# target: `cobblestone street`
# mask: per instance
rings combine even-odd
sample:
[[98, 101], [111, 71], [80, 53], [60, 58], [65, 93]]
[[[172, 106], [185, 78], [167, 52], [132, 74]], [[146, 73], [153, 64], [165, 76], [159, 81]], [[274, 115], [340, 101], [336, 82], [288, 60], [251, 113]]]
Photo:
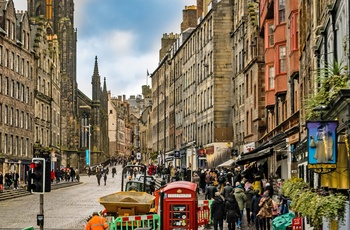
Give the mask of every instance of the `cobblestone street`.
[[[85, 175], [80, 176], [82, 184], [70, 187], [53, 190], [49, 193], [45, 193], [44, 198], [44, 229], [50, 230], [67, 229], [84, 229], [86, 222], [86, 218], [95, 211], [99, 211], [103, 209], [103, 206], [98, 203], [98, 198], [120, 190], [121, 186], [121, 168], [120, 164], [117, 168], [118, 175], [113, 178], [112, 177], [111, 173], [109, 173], [106, 186], [105, 187], [102, 181], [100, 186], [97, 185], [96, 176], [93, 175], [89, 177]], [[0, 202], [0, 229], [20, 229], [31, 226], [38, 230], [39, 228], [36, 223], [36, 217], [39, 212], [40, 195], [35, 194], [22, 197], [6, 200]], [[249, 228], [244, 217], [242, 230], [253, 229], [253, 227]], [[199, 200], [204, 200], [204, 194], [199, 194]], [[213, 229], [212, 225], [205, 228], [201, 227], [200, 230], [205, 229]], [[224, 225], [224, 229], [228, 229], [226, 223]]]
[[[102, 181], [101, 186], [97, 185], [96, 177], [93, 175], [89, 177], [85, 175], [80, 176], [82, 184], [75, 186], [54, 190], [49, 193], [44, 193], [44, 229], [83, 229], [86, 223], [85, 219], [95, 211], [103, 210], [103, 206], [99, 204], [98, 199], [100, 197], [120, 190], [121, 182], [121, 177], [116, 175], [114, 179], [109, 173], [106, 186], [104, 186]], [[40, 195], [36, 194], [3, 201], [0, 202], [0, 229], [20, 229], [26, 227], [32, 226], [36, 229], [39, 229], [36, 223], [37, 214], [39, 214], [40, 200]], [[121, 166], [117, 166], [118, 173], [121, 172]]]

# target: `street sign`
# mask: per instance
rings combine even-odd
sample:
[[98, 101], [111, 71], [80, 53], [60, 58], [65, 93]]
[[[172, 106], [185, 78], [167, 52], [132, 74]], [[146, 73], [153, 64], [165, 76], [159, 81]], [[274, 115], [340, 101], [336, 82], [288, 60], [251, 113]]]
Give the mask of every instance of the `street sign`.
[[89, 162], [90, 162], [89, 155], [89, 151], [87, 148], [86, 153], [86, 165], [90, 165]]
[[137, 160], [141, 160], [141, 153], [139, 152], [137, 152], [136, 155]]

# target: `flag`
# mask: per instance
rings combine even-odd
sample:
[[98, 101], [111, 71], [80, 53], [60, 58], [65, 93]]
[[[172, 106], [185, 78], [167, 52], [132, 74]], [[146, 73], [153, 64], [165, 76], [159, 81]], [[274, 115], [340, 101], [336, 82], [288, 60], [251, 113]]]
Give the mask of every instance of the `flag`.
[[147, 70], [147, 76], [149, 76], [150, 75], [148, 69]]

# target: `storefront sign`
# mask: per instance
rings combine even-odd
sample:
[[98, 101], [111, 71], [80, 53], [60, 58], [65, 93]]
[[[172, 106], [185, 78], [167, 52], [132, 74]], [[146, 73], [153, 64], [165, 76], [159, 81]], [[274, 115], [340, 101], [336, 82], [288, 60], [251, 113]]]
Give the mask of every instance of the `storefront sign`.
[[205, 148], [205, 153], [208, 154], [213, 154], [214, 152], [214, 146], [210, 146], [210, 147]]
[[247, 153], [255, 149], [255, 142], [250, 142], [252, 143], [249, 143], [243, 146], [243, 152], [246, 153]]
[[337, 160], [337, 135], [336, 130], [338, 125], [338, 121], [311, 121], [313, 122], [308, 121], [306, 125], [308, 132], [308, 141], [307, 145], [308, 151], [308, 160], [309, 168], [319, 169], [322, 168], [335, 168]]
[[292, 229], [295, 230], [302, 230], [302, 217], [295, 217], [297, 218], [293, 218], [292, 221]]

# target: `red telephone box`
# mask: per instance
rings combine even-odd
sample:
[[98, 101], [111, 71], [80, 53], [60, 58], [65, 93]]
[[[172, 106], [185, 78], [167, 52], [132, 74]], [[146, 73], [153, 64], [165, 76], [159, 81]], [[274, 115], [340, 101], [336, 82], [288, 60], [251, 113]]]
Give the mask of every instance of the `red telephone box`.
[[198, 230], [197, 213], [198, 199], [196, 191], [196, 184], [191, 182], [185, 181], [179, 181], [175, 182], [172, 182], [162, 189], [163, 195], [163, 214], [163, 229], [176, 230]]

